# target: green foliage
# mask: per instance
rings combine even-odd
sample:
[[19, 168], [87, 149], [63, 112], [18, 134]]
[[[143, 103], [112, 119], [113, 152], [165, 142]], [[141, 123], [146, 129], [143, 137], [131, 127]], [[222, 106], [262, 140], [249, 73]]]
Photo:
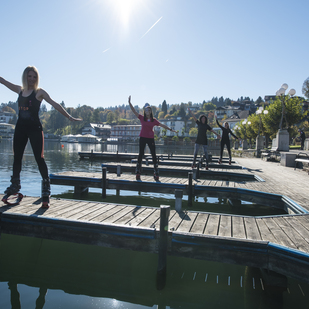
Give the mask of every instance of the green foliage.
[[208, 111], [212, 111], [216, 109], [216, 105], [214, 105], [214, 104], [210, 102], [208, 103], [203, 104], [203, 110]]
[[183, 140], [186, 144], [191, 142], [191, 141], [190, 137], [185, 137]]
[[130, 120], [124, 119], [119, 119], [118, 122], [118, 124], [123, 125], [128, 125], [132, 122]]
[[8, 106], [4, 106], [2, 109], [2, 112], [7, 112], [11, 113], [16, 114], [16, 112], [13, 108]]
[[165, 116], [167, 113], [167, 104], [165, 99], [162, 104], [162, 110], [164, 113]]
[[198, 128], [194, 127], [190, 129], [189, 132], [189, 136], [193, 136], [191, 137], [196, 136], [197, 136], [198, 132]]
[[265, 131], [269, 134], [271, 138], [275, 137], [280, 125], [280, 121], [282, 116], [282, 100], [285, 100], [286, 111], [286, 115], [287, 125], [284, 116], [283, 119], [283, 128], [288, 125], [288, 130], [290, 134], [293, 133], [293, 126], [300, 122], [302, 118], [302, 99], [295, 97], [290, 98], [289, 95], [281, 98], [277, 97], [273, 103], [268, 106], [267, 111], [268, 109], [268, 114], [262, 118], [263, 127], [265, 127]]
[[172, 139], [174, 142], [178, 142], [179, 141], [179, 137], [176, 135], [172, 137]]

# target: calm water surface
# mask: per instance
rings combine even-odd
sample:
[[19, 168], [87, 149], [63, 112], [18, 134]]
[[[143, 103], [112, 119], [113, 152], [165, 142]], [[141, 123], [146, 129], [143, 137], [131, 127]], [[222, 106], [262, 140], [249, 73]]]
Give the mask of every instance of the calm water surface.
[[[68, 309], [89, 308], [232, 308], [296, 308], [308, 308], [309, 286], [289, 278], [281, 288], [268, 287], [263, 282], [260, 270], [247, 267], [180, 258], [168, 257], [167, 281], [164, 290], [156, 290], [156, 278], [157, 256], [152, 254], [76, 244], [28, 237], [1, 234], [0, 243], [0, 309], [64, 308]], [[114, 145], [63, 144], [56, 142], [45, 142], [45, 157], [50, 173], [74, 170], [75, 171], [101, 172], [101, 162], [79, 161], [77, 151], [103, 151], [120, 151], [137, 152], [137, 146], [126, 146], [122, 149]], [[40, 196], [41, 186], [41, 178], [29, 144], [24, 155], [21, 179], [22, 193], [31, 196]], [[0, 173], [0, 192], [4, 191], [9, 184], [13, 164], [12, 141], [4, 139], [0, 145]], [[153, 204], [160, 204], [162, 199], [153, 194], [142, 194], [137, 202], [137, 194], [130, 192], [123, 192], [124, 196], [130, 196], [133, 205], [145, 205], [153, 198]], [[71, 198], [73, 187], [52, 186], [52, 196], [65, 195]], [[97, 199], [101, 195], [92, 188], [89, 198]], [[173, 196], [166, 196], [169, 200], [163, 204], [173, 204]], [[115, 198], [115, 192], [109, 190], [110, 199]], [[188, 149], [186, 154], [192, 154], [192, 150]], [[128, 202], [128, 197], [124, 197], [124, 201]], [[166, 148], [160, 153], [167, 153]]]

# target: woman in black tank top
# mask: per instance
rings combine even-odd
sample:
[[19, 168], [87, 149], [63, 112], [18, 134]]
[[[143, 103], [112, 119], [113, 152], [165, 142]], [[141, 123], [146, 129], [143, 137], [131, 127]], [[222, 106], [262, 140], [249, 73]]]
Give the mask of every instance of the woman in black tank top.
[[[43, 180], [42, 185], [42, 197], [50, 196], [50, 184], [47, 166], [44, 159], [44, 137], [41, 123], [39, 117], [40, 106], [43, 99], [71, 121], [80, 121], [81, 119], [72, 117], [61, 105], [51, 99], [47, 92], [40, 88], [38, 88], [39, 76], [37, 69], [33, 66], [28, 66], [24, 71], [22, 77], [22, 82], [23, 86], [13, 84], [0, 77], [0, 83], [19, 95], [18, 98], [18, 104], [19, 112], [14, 134], [13, 145], [14, 156], [13, 169], [13, 174], [11, 178], [11, 184], [5, 191], [6, 196], [18, 193], [21, 187], [20, 184], [20, 174], [22, 166], [22, 157], [28, 140], [30, 141], [35, 158], [41, 175]], [[49, 202], [47, 203], [43, 203], [42, 207], [49, 208]]]

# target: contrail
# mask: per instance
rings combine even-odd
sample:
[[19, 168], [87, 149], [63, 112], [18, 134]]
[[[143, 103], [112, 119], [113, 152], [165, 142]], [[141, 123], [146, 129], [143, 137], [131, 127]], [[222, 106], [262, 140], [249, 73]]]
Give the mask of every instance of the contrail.
[[110, 48], [108, 48], [101, 53], [103, 53], [107, 52]]
[[163, 16], [159, 18], [148, 30], [149, 31], [145, 31], [147, 32], [140, 38], [140, 40], [154, 27], [163, 17]]

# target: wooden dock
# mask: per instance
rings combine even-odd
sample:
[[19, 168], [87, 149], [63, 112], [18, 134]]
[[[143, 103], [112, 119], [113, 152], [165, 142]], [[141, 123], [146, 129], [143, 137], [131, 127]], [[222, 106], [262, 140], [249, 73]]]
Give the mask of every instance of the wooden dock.
[[[250, 173], [246, 170], [242, 169], [242, 166], [238, 165], [233, 165], [235, 168], [231, 171], [228, 164], [211, 164], [209, 170], [205, 170], [205, 166], [203, 166], [197, 171], [197, 168], [192, 170], [191, 166], [177, 166], [176, 168], [170, 160], [170, 165], [160, 165], [159, 170], [160, 176], [165, 176], [183, 178], [187, 178], [189, 172], [193, 172], [197, 173], [198, 171], [198, 176], [194, 177], [194, 178], [214, 180], [231, 181], [262, 181], [264, 180], [257, 175]], [[136, 164], [129, 163], [125, 163], [105, 162], [107, 163], [102, 163], [102, 167], [106, 167], [107, 171], [110, 173], [120, 174], [125, 173], [135, 173]], [[154, 171], [153, 165], [149, 165], [144, 164], [142, 167], [142, 175], [146, 176], [153, 175]]]
[[[247, 173], [257, 174], [266, 181], [235, 182], [199, 180], [198, 183], [210, 187], [211, 191], [228, 189], [243, 190], [248, 193], [253, 192], [262, 192], [276, 196], [283, 196], [299, 205], [305, 211], [299, 214], [287, 214], [278, 216], [256, 217], [189, 211], [178, 212], [171, 210], [168, 223], [168, 254], [175, 256], [183, 256], [220, 262], [239, 264], [268, 269], [309, 283], [309, 213], [309, 192], [300, 190], [308, 180], [308, 173], [281, 166], [277, 163], [267, 162], [257, 159], [240, 158], [237, 162], [246, 168]], [[40, 199], [33, 197], [25, 197], [19, 206], [10, 207], [5, 205], [0, 208], [1, 218], [1, 232], [6, 233], [25, 235], [112, 247], [151, 252], [158, 252], [160, 225], [160, 208], [152, 207], [59, 199], [51, 199], [51, 207], [46, 210], [40, 208]], [[161, 182], [164, 186], [168, 181], [161, 178]], [[150, 183], [154, 184], [153, 177], [145, 176], [151, 178]]]

